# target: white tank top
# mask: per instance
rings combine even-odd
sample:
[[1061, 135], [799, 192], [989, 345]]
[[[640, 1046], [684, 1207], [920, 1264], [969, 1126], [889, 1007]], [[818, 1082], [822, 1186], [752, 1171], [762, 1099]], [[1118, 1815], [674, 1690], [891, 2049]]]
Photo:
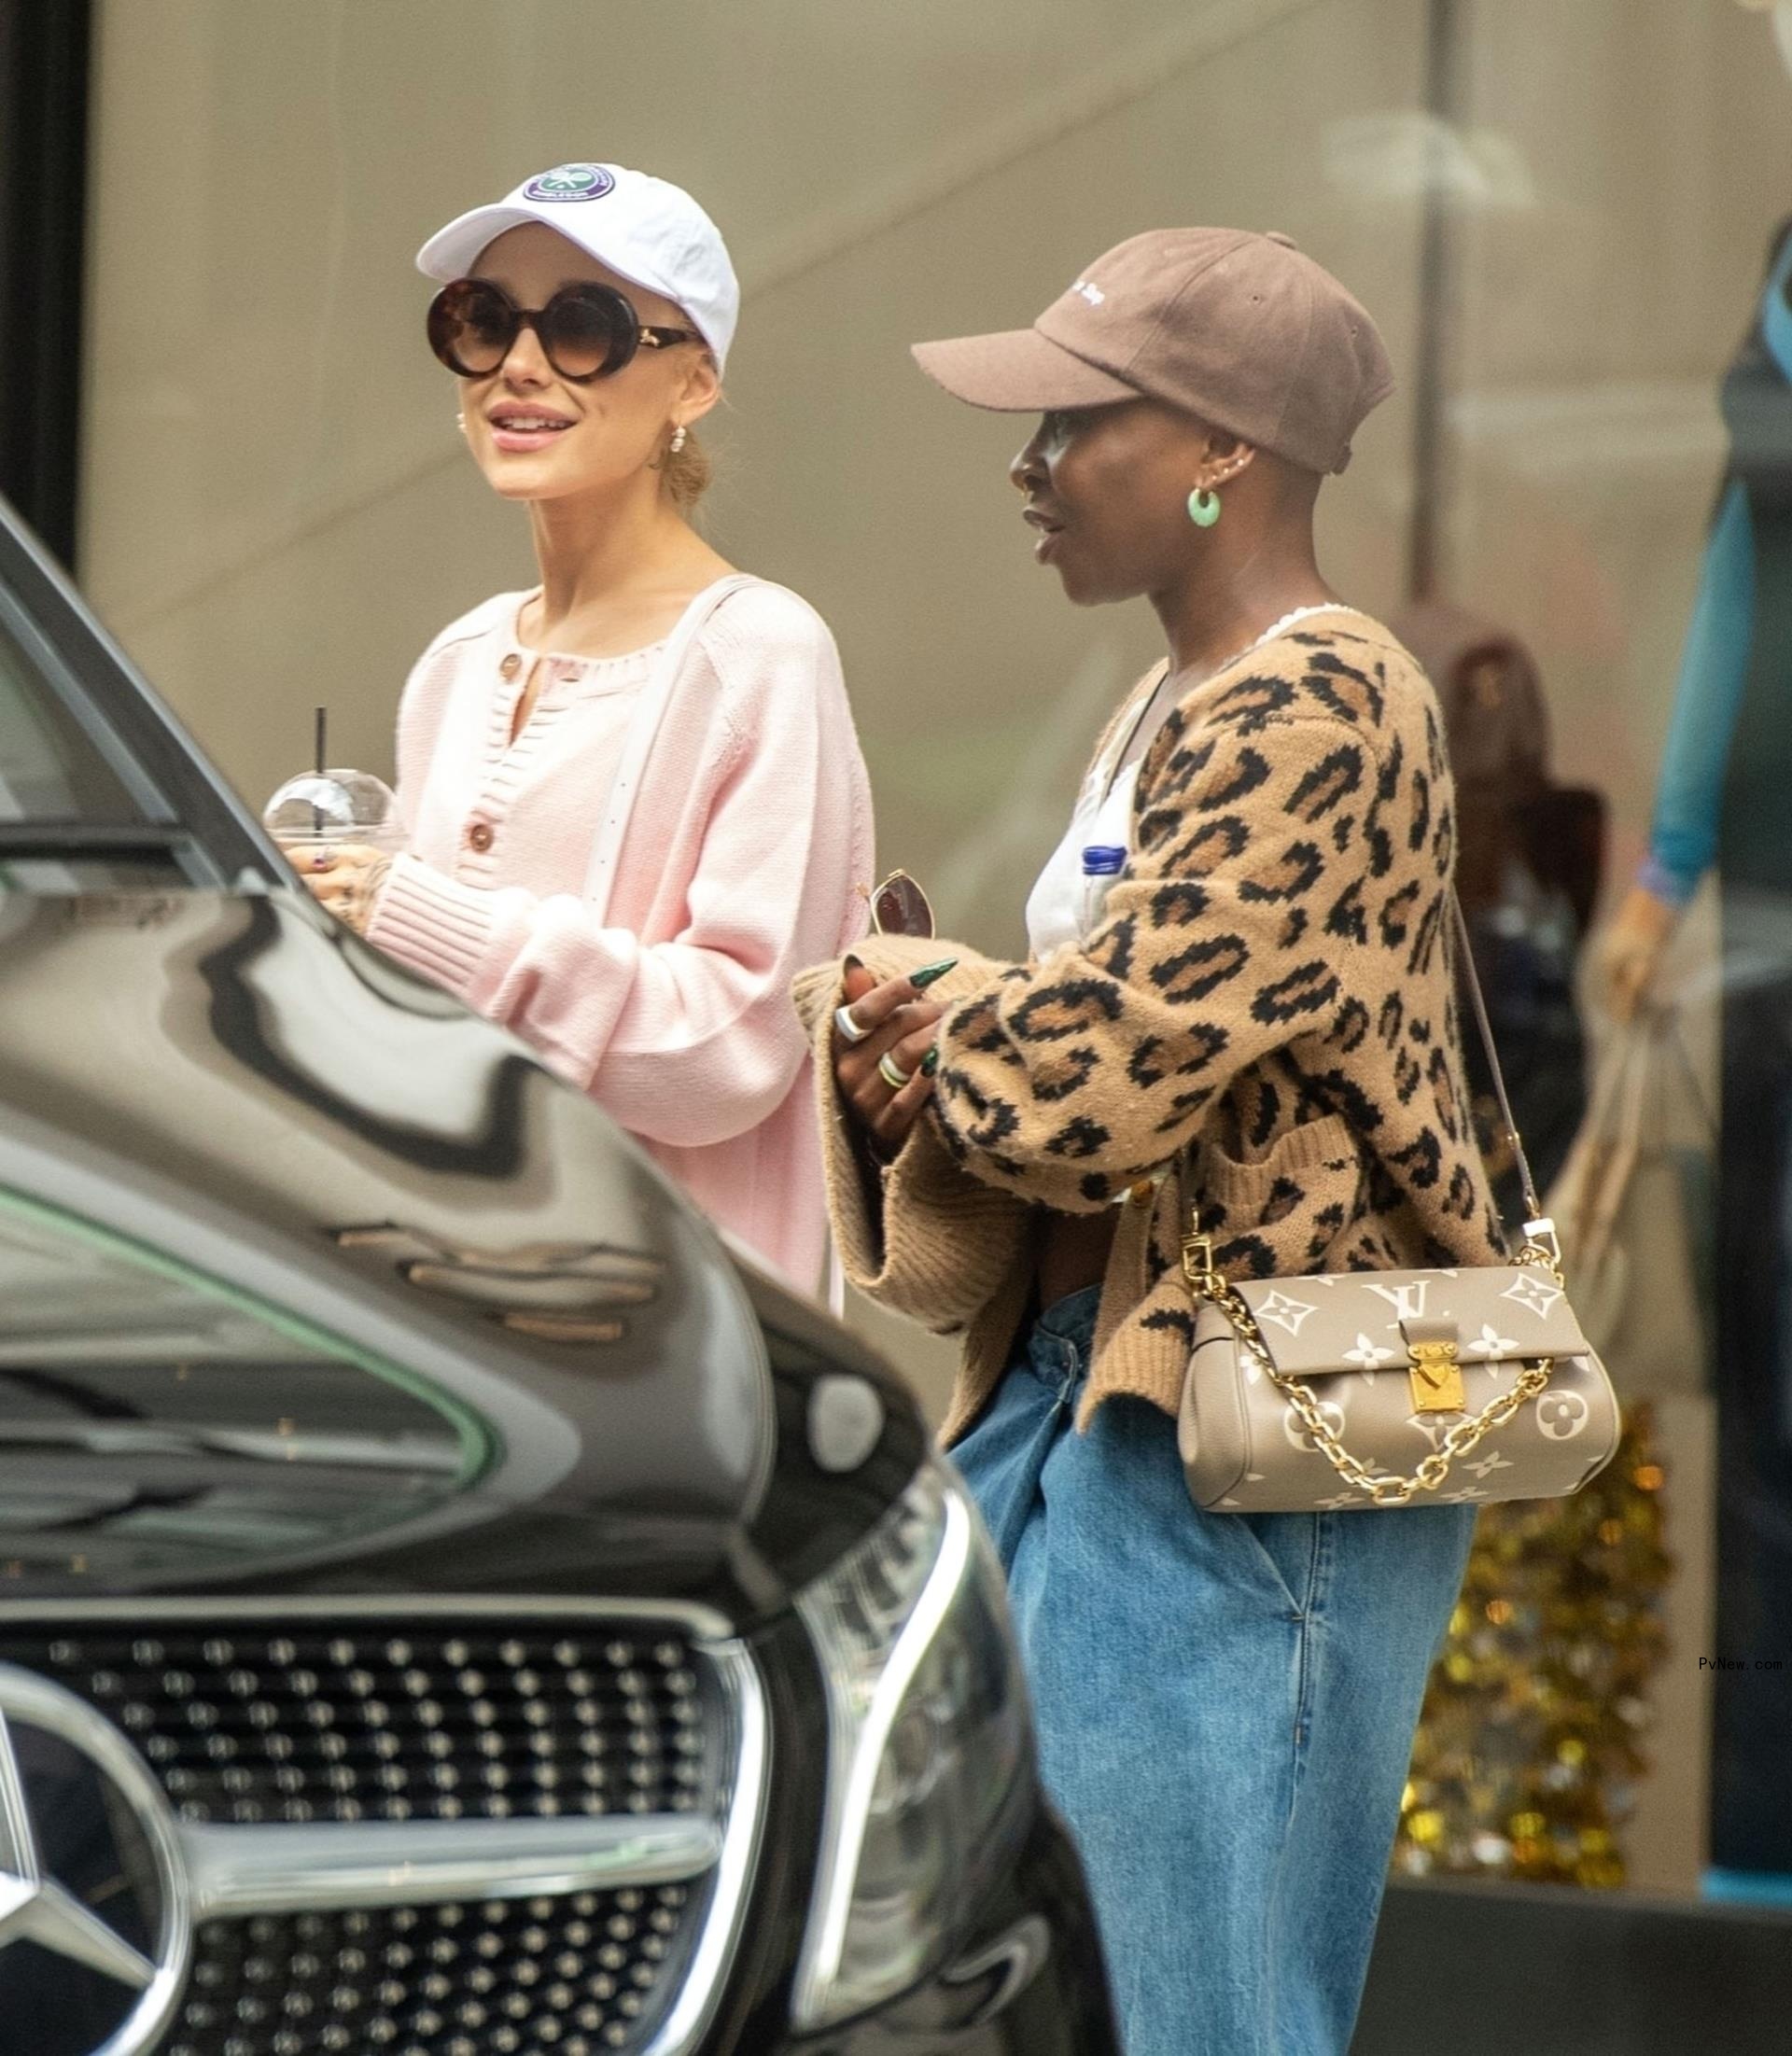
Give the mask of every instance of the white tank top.
[[1127, 752], [1164, 680], [1161, 669], [1147, 690], [1141, 683], [1132, 718], [1116, 723], [1115, 733], [1084, 779], [1069, 827], [1038, 877], [1027, 902], [1026, 914], [1031, 955], [1038, 960], [1069, 944], [1079, 944], [1099, 924], [1113, 875], [1087, 876], [1083, 870], [1084, 850], [1099, 845], [1131, 853], [1131, 811], [1141, 759], [1116, 774], [1115, 768]]
[[1084, 848], [1099, 845], [1130, 849], [1132, 803], [1140, 766], [1136, 762], [1109, 782], [1111, 775], [1105, 761], [1085, 783], [1068, 829], [1039, 875], [1028, 898], [1026, 914], [1031, 955], [1039, 960], [1069, 944], [1079, 944], [1099, 922], [1112, 877], [1085, 877], [1083, 869]]

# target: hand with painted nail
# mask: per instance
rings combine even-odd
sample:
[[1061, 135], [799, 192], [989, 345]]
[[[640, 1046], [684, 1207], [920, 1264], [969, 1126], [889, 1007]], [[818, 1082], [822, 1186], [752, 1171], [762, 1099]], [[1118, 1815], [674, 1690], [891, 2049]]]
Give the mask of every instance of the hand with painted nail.
[[301, 880], [322, 905], [358, 932], [364, 932], [376, 898], [393, 861], [391, 853], [361, 844], [345, 843], [331, 845], [287, 846], [287, 852]]
[[840, 1096], [875, 1154], [888, 1158], [898, 1151], [931, 1093], [939, 1058], [937, 1030], [945, 1008], [925, 997], [928, 987], [953, 968], [956, 958], [946, 958], [880, 985], [862, 964], [847, 958], [842, 1005], [835, 1016], [834, 1073]]

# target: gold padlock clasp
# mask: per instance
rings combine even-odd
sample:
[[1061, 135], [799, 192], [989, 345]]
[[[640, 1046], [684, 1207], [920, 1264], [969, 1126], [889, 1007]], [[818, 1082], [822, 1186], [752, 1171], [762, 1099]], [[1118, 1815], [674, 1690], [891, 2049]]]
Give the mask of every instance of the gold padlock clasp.
[[1465, 1395], [1457, 1343], [1452, 1340], [1422, 1340], [1408, 1343], [1410, 1388], [1414, 1412], [1454, 1412], [1465, 1410]]

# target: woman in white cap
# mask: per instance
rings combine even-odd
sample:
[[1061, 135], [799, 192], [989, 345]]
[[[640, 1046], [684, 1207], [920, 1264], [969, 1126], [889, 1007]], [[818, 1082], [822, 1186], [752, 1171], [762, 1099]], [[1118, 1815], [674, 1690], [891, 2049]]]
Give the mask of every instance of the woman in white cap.
[[[1322, 1275], [1355, 1322], [1364, 1377], [1406, 1378], [1397, 1308], [1375, 1298], [1374, 1271], [1505, 1261], [1468, 1108], [1445, 919], [1453, 855], [1451, 792], [1435, 694], [1411, 657], [1379, 622], [1337, 599], [1315, 563], [1315, 497], [1392, 381], [1379, 336], [1343, 287], [1282, 238], [1211, 229], [1148, 233], [1099, 258], [1029, 330], [921, 346], [921, 366], [961, 399], [1042, 417], [1011, 468], [1042, 561], [1078, 604], [1149, 599], [1169, 653], [1113, 721], [1069, 829], [1029, 901], [1029, 960], [999, 965], [970, 952], [923, 997], [909, 972], [926, 944], [877, 936], [798, 982], [825, 1101], [830, 1199], [848, 1277], [890, 1308], [964, 1339], [959, 1380], [944, 1431], [1007, 1566], [1049, 1786], [1078, 1837], [1100, 1917], [1128, 2056], [1344, 2056], [1358, 2005], [1428, 1666], [1460, 1587], [1480, 1479], [1452, 1476], [1436, 1504], [1380, 1512], [1338, 1480], [1321, 1512], [1251, 1511], [1252, 1471], [1218, 1512], [1194, 1504], [1178, 1452], [1177, 1415], [1195, 1336], [1183, 1243], [1197, 1217], [1232, 1279]], [[1318, 1288], [1265, 1303], [1294, 1332], [1330, 1302]]]
[[786, 998], [794, 969], [848, 944], [862, 926], [873, 841], [869, 791], [832, 636], [814, 610], [784, 587], [737, 574], [690, 524], [708, 471], [694, 429], [718, 400], [739, 301], [722, 238], [680, 188], [613, 163], [560, 165], [448, 224], [419, 253], [419, 269], [443, 283], [427, 314], [429, 343], [457, 381], [461, 423], [473, 457], [496, 492], [528, 508], [540, 582], [488, 600], [438, 635], [411, 674], [399, 714], [399, 796], [409, 845], [395, 860], [360, 847], [329, 851], [309, 881], [317, 897], [384, 948], [520, 1034], [635, 1133], [722, 1225], [805, 1290], [821, 1283], [827, 1234], [805, 1046]]

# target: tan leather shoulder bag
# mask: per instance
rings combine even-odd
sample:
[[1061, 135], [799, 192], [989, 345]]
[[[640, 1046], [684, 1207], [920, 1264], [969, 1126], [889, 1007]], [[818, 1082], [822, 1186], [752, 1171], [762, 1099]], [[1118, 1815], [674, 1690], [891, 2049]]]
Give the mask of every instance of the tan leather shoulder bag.
[[1556, 1231], [1543, 1212], [1510, 1107], [1461, 907], [1452, 893], [1455, 942], [1520, 1175], [1527, 1210], [1521, 1254], [1512, 1266], [1407, 1271], [1374, 1271], [1232, 1283], [1214, 1267], [1212, 1240], [1193, 1219], [1183, 1244], [1183, 1274], [1197, 1304], [1196, 1334], [1183, 1394], [1178, 1438], [1192, 1497], [1212, 1512], [1313, 1511], [1564, 1496], [1580, 1489], [1612, 1458], [1621, 1424], [1612, 1382], [1568, 1305]]

